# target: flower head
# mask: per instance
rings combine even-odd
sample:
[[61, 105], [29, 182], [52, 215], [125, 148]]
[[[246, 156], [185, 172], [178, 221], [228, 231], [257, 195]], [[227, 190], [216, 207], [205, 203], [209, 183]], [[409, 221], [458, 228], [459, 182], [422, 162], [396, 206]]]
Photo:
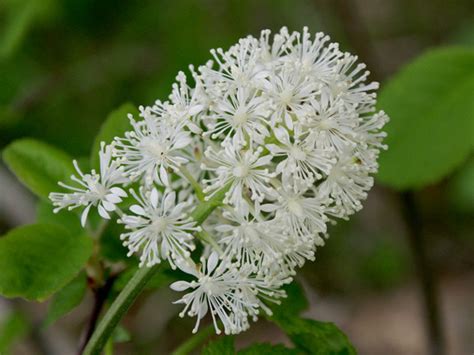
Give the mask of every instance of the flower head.
[[[209, 311], [212, 317], [217, 335], [221, 333], [218, 323], [220, 319], [226, 334], [237, 334], [249, 327], [249, 317], [257, 320], [259, 309], [263, 304], [259, 297], [276, 302], [278, 298], [284, 297], [285, 293], [276, 289], [292, 279], [273, 280], [273, 286], [264, 279], [253, 274], [252, 269], [246, 265], [238, 268], [224, 261], [219, 262], [219, 256], [214, 252], [207, 259], [207, 263], [204, 259], [200, 268], [192, 264], [178, 264], [181, 270], [197, 278], [191, 282], [183, 281], [178, 281], [169, 286], [176, 291], [191, 290], [175, 303], [184, 304], [184, 309], [180, 314], [181, 318], [186, 314], [197, 317], [196, 323], [193, 332], [197, 332], [201, 320]], [[267, 307], [263, 305], [263, 310], [270, 311]]]
[[129, 256], [136, 252], [141, 252], [140, 260], [142, 265], [151, 266], [158, 263], [163, 259], [167, 259], [173, 268], [176, 260], [181, 260], [190, 256], [190, 252], [195, 249], [191, 232], [200, 230], [186, 212], [189, 208], [189, 203], [183, 202], [176, 204], [176, 192], [167, 192], [163, 194], [153, 187], [151, 191], [141, 190], [139, 196], [131, 189], [131, 193], [138, 203], [130, 207], [131, 214], [125, 214], [120, 218], [119, 223], [123, 223], [128, 231], [122, 234], [121, 238], [129, 249]]
[[[141, 266], [151, 266], [164, 260], [194, 277], [193, 281], [177, 281], [171, 285], [174, 290], [188, 292], [176, 302], [185, 305], [182, 313], [197, 317], [195, 332], [205, 314], [210, 314], [218, 334], [221, 322], [226, 333], [237, 333], [249, 328], [249, 320], [256, 319], [262, 310], [270, 314], [267, 301], [277, 302], [285, 294], [281, 289], [307, 260], [314, 260], [316, 249], [324, 245], [327, 237], [327, 222], [346, 218], [360, 209], [372, 185], [380, 150], [385, 149], [383, 128], [388, 119], [385, 113], [375, 111], [377, 83], [368, 81], [369, 73], [356, 56], [344, 52], [323, 33], [311, 34], [307, 28], [292, 32], [285, 27], [272, 36], [269, 30], [263, 30], [258, 38], [248, 36], [226, 50], [221, 48], [211, 51], [213, 59], [196, 69], [190, 65], [190, 81], [182, 71], [178, 73], [168, 101], [156, 100], [152, 106], [140, 107], [140, 118], [130, 117], [131, 130], [101, 149], [101, 173], [83, 174], [76, 165], [80, 178], [73, 178], [81, 187], [68, 187], [73, 193], [52, 193], [51, 197], [57, 209], [84, 206], [83, 222], [91, 206], [97, 206], [102, 217], [108, 218], [111, 211], [122, 211], [116, 206], [126, 194], [121, 187], [131, 183], [139, 186], [138, 192], [130, 191], [137, 202], [117, 220], [127, 229], [121, 237], [131, 254], [140, 253]], [[203, 242], [203, 249], [194, 247]], [[189, 209], [199, 203], [191, 214]]]
[[180, 151], [191, 143], [191, 138], [190, 133], [182, 129], [182, 125], [178, 122], [173, 123], [169, 123], [166, 119], [160, 120], [156, 117], [147, 114], [143, 121], [135, 121], [131, 116], [130, 121], [134, 130], [129, 132], [125, 133], [125, 138], [116, 137], [113, 147], [113, 151], [114, 155], [123, 167], [126, 174], [133, 180], [143, 177], [146, 184], [150, 184], [154, 181], [162, 185], [168, 186], [170, 183], [168, 169], [177, 170], [180, 165], [188, 161]]
[[129, 181], [124, 176], [123, 171], [117, 162], [112, 160], [111, 151], [111, 147], [102, 142], [99, 154], [100, 174], [93, 170], [89, 173], [83, 173], [79, 167], [78, 163], [74, 159], [73, 163], [79, 177], [72, 175], [71, 178], [78, 186], [74, 186], [59, 182], [59, 185], [74, 192], [66, 193], [50, 193], [49, 197], [55, 207], [54, 211], [55, 213], [64, 208], [71, 210], [80, 207], [84, 207], [81, 217], [81, 223], [84, 227], [90, 210], [93, 206], [97, 207], [100, 216], [106, 219], [110, 219], [110, 213], [116, 209], [116, 204], [120, 203], [127, 194], [122, 188], [115, 185], [127, 183]]

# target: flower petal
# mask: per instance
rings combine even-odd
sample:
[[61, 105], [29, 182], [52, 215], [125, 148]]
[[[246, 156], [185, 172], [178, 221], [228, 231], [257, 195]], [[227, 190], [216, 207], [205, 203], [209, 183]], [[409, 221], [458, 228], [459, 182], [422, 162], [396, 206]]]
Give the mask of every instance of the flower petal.
[[155, 188], [153, 188], [150, 194], [150, 201], [153, 207], [156, 208], [157, 208], [158, 204], [158, 200], [159, 196], [158, 190]]
[[145, 216], [147, 215], [146, 211], [139, 205], [133, 205], [130, 207], [130, 211], [138, 215]]
[[179, 291], [177, 292], [183, 291], [189, 288], [190, 286], [189, 282], [183, 281], [176, 281], [170, 285], [170, 288], [175, 291]]
[[110, 216], [106, 210], [102, 205], [103, 204], [99, 204], [98, 207], [98, 211], [100, 216], [105, 219], [110, 219]]
[[162, 164], [159, 169], [159, 176], [161, 181], [165, 186], [169, 186], [169, 181], [168, 174], [165, 167]]
[[81, 223], [82, 227], [85, 227], [86, 222], [89, 211], [92, 205], [90, 203], [83, 211], [81, 215]]
[[207, 264], [207, 273], [211, 273], [216, 267], [218, 263], [219, 259], [219, 257], [217, 253], [216, 252], [212, 252], [208, 259]]
[[165, 212], [169, 212], [173, 207], [175, 203], [176, 197], [176, 195], [174, 191], [170, 191], [172, 192], [167, 193], [164, 199], [163, 204], [163, 209]]

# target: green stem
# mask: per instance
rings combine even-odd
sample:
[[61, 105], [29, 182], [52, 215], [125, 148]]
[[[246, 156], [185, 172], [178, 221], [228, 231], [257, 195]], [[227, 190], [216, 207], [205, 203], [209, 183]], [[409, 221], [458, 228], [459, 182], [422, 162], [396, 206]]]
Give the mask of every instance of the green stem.
[[111, 337], [107, 342], [104, 351], [105, 355], [113, 355], [113, 349], [114, 343]]
[[186, 178], [193, 188], [199, 201], [203, 202], [205, 198], [205, 195], [201, 187], [194, 177], [192, 175], [185, 166], [181, 166], [179, 169], [182, 174]]
[[197, 225], [201, 225], [207, 218], [217, 207], [221, 206], [224, 198], [232, 183], [229, 183], [220, 190], [215, 193], [209, 200], [201, 202], [195, 209], [191, 214], [191, 216], [196, 222]]
[[150, 268], [144, 267], [139, 269], [114, 301], [94, 332], [92, 336], [84, 350], [83, 355], [95, 355], [100, 353], [115, 328], [136, 299], [152, 276], [159, 270], [159, 264]]
[[221, 248], [211, 235], [204, 229], [203, 228], [200, 232], [196, 232], [195, 235], [197, 237], [204, 242], [208, 244], [214, 248], [219, 254], [223, 254], [223, 250]]
[[[100, 353], [115, 328], [121, 319], [125, 314], [151, 278], [159, 270], [159, 264], [149, 268], [143, 267], [138, 270], [114, 301], [97, 327], [84, 350], [83, 355], [95, 355]], [[201, 203], [196, 207], [191, 216], [195, 221], [197, 225], [201, 225], [204, 221], [212, 212], [215, 209], [221, 205], [225, 195], [230, 187], [230, 183], [214, 194], [210, 200]]]
[[176, 349], [172, 353], [171, 355], [186, 355], [188, 354], [197, 347], [203, 343], [215, 332], [214, 325], [211, 324], [205, 328], [199, 331], [184, 342]]

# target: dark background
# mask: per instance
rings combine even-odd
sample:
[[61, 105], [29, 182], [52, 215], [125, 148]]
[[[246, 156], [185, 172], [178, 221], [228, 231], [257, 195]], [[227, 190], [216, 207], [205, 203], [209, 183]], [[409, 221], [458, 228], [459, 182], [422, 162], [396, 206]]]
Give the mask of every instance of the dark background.
[[[210, 58], [209, 48], [226, 48], [248, 34], [258, 35], [262, 28], [278, 30], [282, 25], [296, 31], [307, 25], [312, 32], [325, 31], [344, 49], [358, 54], [368, 65], [375, 79], [383, 83], [402, 66], [427, 49], [443, 45], [474, 45], [474, 2], [470, 0], [239, 0], [229, 1], [207, 0], [154, 1], [68, 0], [3, 0], [0, 4], [0, 149], [18, 137], [34, 137], [60, 147], [78, 158], [88, 155], [96, 132], [108, 113], [126, 101], [145, 105], [167, 97], [176, 73], [191, 64], [200, 65]], [[326, 246], [318, 251], [316, 262], [308, 264], [298, 275], [312, 301], [307, 316], [334, 322], [346, 332], [361, 354], [427, 354], [424, 323], [426, 319], [399, 194], [378, 184], [371, 192], [363, 210], [348, 222], [331, 228], [331, 237]], [[439, 284], [441, 310], [448, 354], [471, 354], [474, 350], [474, 201], [466, 196], [474, 196], [474, 162], [472, 158], [444, 181], [416, 193], [422, 227], [427, 243], [427, 254]], [[132, 335], [132, 341], [120, 345], [118, 353], [165, 354], [190, 334], [191, 321], [177, 319], [178, 308], [169, 304], [177, 296], [165, 289], [144, 297], [124, 324]], [[28, 333], [14, 348], [17, 354], [35, 354], [45, 347], [52, 353], [67, 354], [74, 350], [90, 306], [90, 296], [77, 310], [46, 331]], [[35, 214], [35, 199], [12, 177], [4, 165], [0, 165], [0, 231], [5, 232], [16, 225], [31, 222]], [[277, 329], [263, 321], [236, 339], [241, 346], [256, 340], [287, 341]], [[12, 308], [20, 308], [33, 323], [44, 317], [46, 305], [0, 299], [0, 320]]]

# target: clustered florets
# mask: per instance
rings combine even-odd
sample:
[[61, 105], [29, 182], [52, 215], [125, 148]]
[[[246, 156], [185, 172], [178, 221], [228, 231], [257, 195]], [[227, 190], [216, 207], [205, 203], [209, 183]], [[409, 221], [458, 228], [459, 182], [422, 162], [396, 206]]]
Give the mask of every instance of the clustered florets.
[[[210, 311], [217, 333], [221, 322], [226, 333], [237, 333], [248, 328], [250, 318], [256, 318], [260, 309], [271, 312], [262, 300], [277, 302], [285, 294], [280, 289], [307, 260], [313, 260], [316, 247], [324, 245], [328, 222], [338, 218], [345, 218], [359, 210], [373, 182], [371, 175], [377, 171], [377, 160], [385, 133], [380, 131], [389, 118], [382, 112], [375, 112], [377, 82], [365, 83], [369, 73], [363, 64], [357, 64], [357, 57], [339, 50], [338, 44], [329, 42], [329, 37], [319, 32], [313, 38], [305, 27], [302, 34], [282, 28], [271, 40], [270, 31], [264, 29], [259, 38], [245, 37], [227, 51], [220, 49], [210, 51], [214, 59], [196, 70], [190, 66], [193, 85], [180, 71], [168, 101], [140, 108], [140, 120], [130, 116], [131, 130], [100, 150], [101, 171], [83, 174], [77, 166], [79, 188], [63, 185], [72, 193], [51, 193], [55, 209], [85, 207], [81, 218], [84, 225], [91, 206], [96, 206], [102, 218], [110, 218], [109, 213], [115, 210], [120, 216], [118, 220], [127, 230], [120, 236], [131, 253], [140, 253], [141, 265], [151, 266], [164, 260], [195, 277], [193, 282], [178, 281], [171, 286], [176, 291], [192, 290], [177, 302], [185, 304], [184, 313], [197, 317], [196, 331], [202, 317]], [[198, 198], [208, 200], [225, 191], [222, 203], [200, 226], [190, 217], [191, 206], [199, 203]], [[130, 213], [122, 213], [119, 206], [126, 194], [123, 187], [133, 183], [140, 184], [139, 191], [129, 190], [136, 203], [129, 208]], [[195, 236], [204, 232], [206, 236], [200, 264], [196, 265], [190, 257], [198, 240]]]

